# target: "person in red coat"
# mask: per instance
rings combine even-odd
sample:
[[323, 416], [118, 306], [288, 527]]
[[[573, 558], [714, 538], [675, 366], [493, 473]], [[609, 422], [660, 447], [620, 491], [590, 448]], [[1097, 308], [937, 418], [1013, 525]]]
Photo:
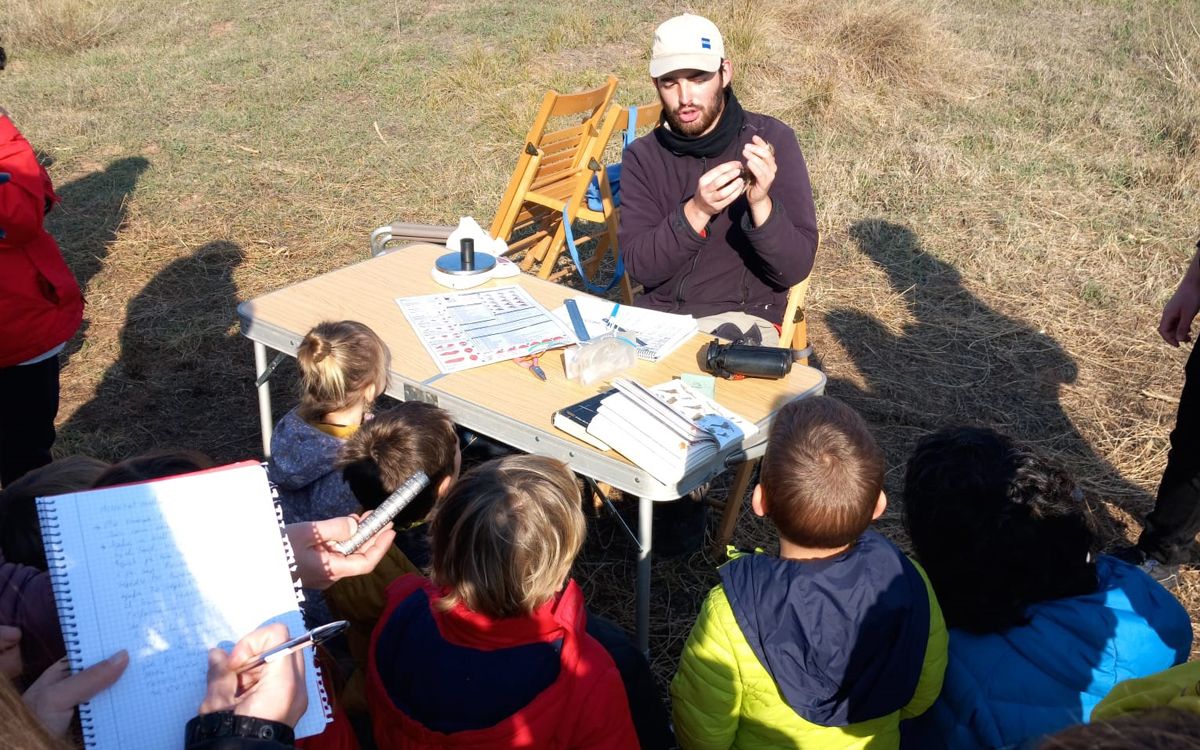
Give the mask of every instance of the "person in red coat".
[[52, 236], [44, 229], [44, 216], [59, 200], [48, 175], [29, 144], [9, 118], [7, 112], [0, 107], [0, 416], [0, 484], [7, 485], [28, 471], [50, 462], [59, 400], [59, 354], [82, 322], [83, 299], [79, 287]]
[[432, 579], [406, 574], [389, 586], [385, 611], [373, 633], [368, 662], [367, 691], [375, 738], [380, 747], [409, 750], [425, 748], [537, 748], [541, 750], [636, 750], [640, 745], [620, 670], [604, 646], [587, 632], [587, 614], [579, 586], [567, 577], [586, 530], [574, 475], [560, 462], [541, 456], [513, 456], [482, 464], [464, 476], [435, 508], [430, 525]]

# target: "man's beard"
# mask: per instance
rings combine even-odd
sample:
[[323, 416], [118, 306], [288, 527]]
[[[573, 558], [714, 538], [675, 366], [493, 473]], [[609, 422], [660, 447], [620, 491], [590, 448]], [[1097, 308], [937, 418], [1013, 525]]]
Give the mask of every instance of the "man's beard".
[[723, 112], [725, 102], [724, 89], [720, 89], [710, 108], [701, 108], [694, 104], [691, 106], [700, 110], [700, 116], [690, 123], [685, 123], [680, 120], [676, 111], [666, 111], [664, 115], [671, 130], [680, 135], [688, 137], [696, 137], [708, 130], [719, 118]]

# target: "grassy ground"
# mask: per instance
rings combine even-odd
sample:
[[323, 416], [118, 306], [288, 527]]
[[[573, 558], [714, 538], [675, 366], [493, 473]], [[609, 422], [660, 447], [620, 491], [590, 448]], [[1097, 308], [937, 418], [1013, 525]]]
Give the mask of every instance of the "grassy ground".
[[[1155, 332], [1158, 313], [1179, 278], [1200, 228], [1200, 14], [1188, 3], [1103, 0], [869, 2], [865, 0], [746, 0], [693, 5], [719, 22], [728, 37], [738, 95], [748, 108], [777, 115], [795, 128], [809, 163], [824, 240], [809, 301], [812, 335], [830, 390], [866, 414], [887, 449], [891, 497], [898, 499], [904, 457], [921, 434], [953, 420], [993, 424], [1036, 443], [1074, 469], [1111, 540], [1135, 534], [1162, 470], [1185, 354], [1162, 345]], [[236, 336], [235, 303], [364, 257], [369, 230], [392, 219], [452, 224], [461, 214], [490, 220], [542, 91], [588, 88], [616, 73], [624, 104], [653, 98], [644, 68], [653, 26], [684, 5], [583, 0], [574, 3], [219, 0], [167, 4], [141, 0], [8, 0], [0, 9], [0, 28], [13, 62], [0, 77], [0, 100], [48, 162], [65, 201], [49, 222], [86, 291], [89, 307], [63, 374], [60, 451], [120, 458], [154, 446], [190, 446], [228, 460], [256, 453], [258, 438], [248, 344]], [[659, 675], [670, 676], [698, 603], [715, 578], [711, 561], [699, 556], [657, 564], [653, 650]], [[633, 570], [612, 520], [601, 520], [577, 571], [598, 610], [631, 625]], [[1180, 596], [1194, 616], [1200, 614], [1200, 574], [1186, 573]], [[736, 536], [741, 543], [770, 544], [770, 530], [747, 518]], [[881, 522], [886, 533], [904, 542], [894, 509]], [[288, 364], [276, 386], [279, 403], [290, 403]]]

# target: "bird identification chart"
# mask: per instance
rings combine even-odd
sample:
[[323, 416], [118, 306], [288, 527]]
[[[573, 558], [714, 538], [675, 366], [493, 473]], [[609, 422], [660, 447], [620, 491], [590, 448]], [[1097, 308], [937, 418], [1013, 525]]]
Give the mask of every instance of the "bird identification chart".
[[456, 372], [575, 343], [577, 339], [559, 320], [533, 299], [525, 289], [515, 285], [487, 289], [398, 298], [396, 302], [441, 373]]

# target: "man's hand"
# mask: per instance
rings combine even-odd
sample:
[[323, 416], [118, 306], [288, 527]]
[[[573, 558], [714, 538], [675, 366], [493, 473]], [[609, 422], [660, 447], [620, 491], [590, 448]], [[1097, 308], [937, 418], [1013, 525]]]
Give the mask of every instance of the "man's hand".
[[743, 147], [743, 156], [746, 166], [753, 178], [747, 193], [747, 197], [756, 225], [761, 225], [770, 216], [771, 204], [769, 192], [777, 172], [777, 166], [773, 147], [759, 136], [755, 135], [750, 143]]
[[24, 693], [22, 700], [52, 736], [64, 736], [69, 728], [76, 706], [91, 699], [96, 695], [116, 682], [128, 665], [128, 654], [123, 649], [112, 656], [73, 675], [65, 658], [50, 666]]
[[306, 587], [323, 590], [342, 578], [370, 573], [385, 555], [394, 541], [396, 534], [390, 524], [372, 537], [354, 553], [345, 556], [334, 549], [332, 543], [349, 539], [357, 528], [357, 519], [353, 517], [340, 517], [321, 521], [295, 523], [287, 525], [287, 533], [295, 554], [301, 580]]
[[1191, 341], [1191, 325], [1200, 310], [1200, 243], [1197, 243], [1197, 252], [1189, 264], [1188, 269], [1174, 294], [1168, 302], [1163, 311], [1158, 330], [1163, 339], [1172, 346], [1177, 347], [1182, 343]]
[[18, 627], [0, 626], [0, 678], [13, 680], [23, 672], [23, 663], [20, 648], [20, 643], [22, 632]]
[[684, 213], [696, 233], [701, 233], [711, 218], [727, 207], [744, 192], [746, 184], [742, 177], [742, 166], [740, 162], [732, 161], [717, 166], [700, 176], [695, 193], [684, 206]]
[[218, 648], [210, 649], [207, 693], [199, 709], [200, 714], [231, 710], [236, 714], [285, 723], [294, 728], [306, 710], [308, 701], [304, 677], [304, 653], [302, 649], [238, 675], [236, 670], [264, 651], [289, 639], [288, 628], [279, 622], [256, 629], [240, 640], [229, 654]]

